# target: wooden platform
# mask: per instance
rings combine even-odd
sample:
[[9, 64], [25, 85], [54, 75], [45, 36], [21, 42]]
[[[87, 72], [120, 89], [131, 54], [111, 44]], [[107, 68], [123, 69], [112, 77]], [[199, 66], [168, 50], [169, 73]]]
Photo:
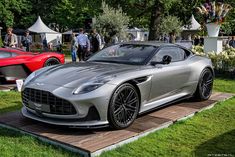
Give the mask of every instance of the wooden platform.
[[125, 143], [133, 141], [154, 131], [167, 127], [176, 121], [181, 120], [194, 115], [196, 113], [205, 109], [213, 107], [216, 102], [227, 99], [233, 96], [232, 94], [222, 93], [214, 93], [208, 101], [200, 102], [183, 102], [172, 105], [149, 113], [142, 116], [135, 120], [134, 124], [128, 128], [123, 130], [113, 130], [109, 128], [100, 129], [92, 130], [83, 130], [79, 129], [62, 127], [50, 125], [34, 121], [23, 117], [19, 111], [5, 114], [0, 116], [0, 126], [1, 126], [21, 131], [21, 132], [29, 134], [52, 144], [59, 145], [69, 150], [77, 152], [82, 155], [87, 156], [95, 156], [100, 154], [101, 152], [115, 148]]

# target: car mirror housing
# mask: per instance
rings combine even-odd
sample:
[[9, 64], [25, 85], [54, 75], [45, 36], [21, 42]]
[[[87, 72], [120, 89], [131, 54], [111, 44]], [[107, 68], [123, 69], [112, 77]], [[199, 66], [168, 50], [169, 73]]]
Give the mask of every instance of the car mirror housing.
[[172, 61], [172, 57], [168, 55], [164, 55], [166, 56], [163, 56], [162, 63], [164, 64], [168, 64]]
[[155, 66], [157, 64], [170, 64], [170, 63], [172, 59], [172, 57], [168, 55], [164, 55], [166, 56], [163, 56], [162, 61], [158, 62], [156, 61], [152, 61], [151, 60], [150, 65]]

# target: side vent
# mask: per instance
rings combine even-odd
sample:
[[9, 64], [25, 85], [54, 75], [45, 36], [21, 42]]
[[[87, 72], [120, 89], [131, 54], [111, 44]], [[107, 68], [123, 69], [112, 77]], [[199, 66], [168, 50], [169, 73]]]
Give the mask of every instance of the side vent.
[[149, 80], [151, 77], [152, 76], [143, 76], [145, 77], [140, 77], [132, 80], [137, 84], [142, 83]]

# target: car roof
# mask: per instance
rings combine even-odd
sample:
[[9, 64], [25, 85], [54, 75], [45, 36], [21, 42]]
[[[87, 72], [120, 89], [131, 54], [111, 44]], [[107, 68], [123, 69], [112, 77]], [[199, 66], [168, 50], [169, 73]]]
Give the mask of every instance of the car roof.
[[128, 44], [143, 45], [149, 45], [158, 47], [161, 46], [178, 46], [178, 45], [170, 43], [161, 42], [157, 41], [131, 41], [129, 42], [118, 43], [121, 44]]

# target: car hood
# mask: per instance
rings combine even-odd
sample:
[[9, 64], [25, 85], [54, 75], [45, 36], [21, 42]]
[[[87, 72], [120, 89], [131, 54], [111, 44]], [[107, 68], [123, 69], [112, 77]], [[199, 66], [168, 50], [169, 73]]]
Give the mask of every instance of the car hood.
[[44, 72], [37, 76], [34, 80], [34, 82], [49, 84], [71, 88], [75, 88], [84, 83], [88, 82], [90, 79], [101, 76], [111, 76], [113, 75], [118, 76], [119, 73], [122, 73], [138, 69], [138, 66], [120, 64], [102, 63], [90, 62], [82, 62], [78, 63], [72, 63], [63, 65], [55, 66], [52, 67], [48, 69]]

